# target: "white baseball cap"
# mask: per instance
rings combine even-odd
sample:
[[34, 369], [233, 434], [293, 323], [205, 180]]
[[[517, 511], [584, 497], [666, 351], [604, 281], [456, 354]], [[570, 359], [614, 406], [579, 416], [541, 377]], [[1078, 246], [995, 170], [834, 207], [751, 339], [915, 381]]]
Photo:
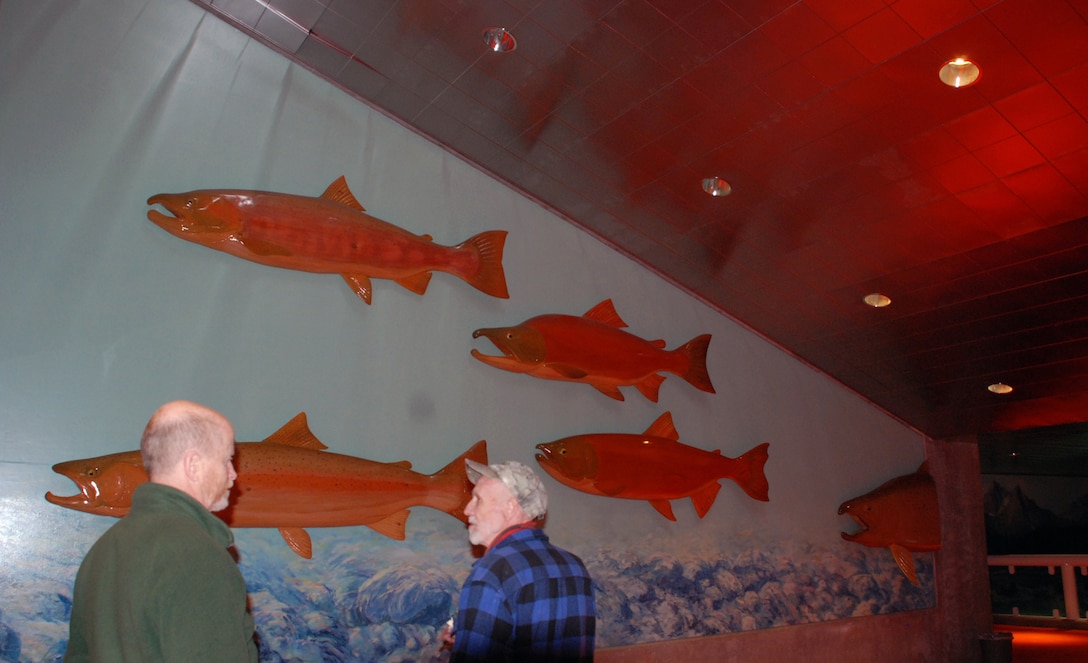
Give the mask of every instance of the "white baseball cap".
[[538, 519], [545, 515], [547, 508], [547, 494], [544, 486], [532, 469], [521, 463], [514, 461], [486, 465], [466, 458], [466, 473], [470, 481], [474, 484], [483, 476], [502, 481], [512, 493], [523, 511], [532, 519]]

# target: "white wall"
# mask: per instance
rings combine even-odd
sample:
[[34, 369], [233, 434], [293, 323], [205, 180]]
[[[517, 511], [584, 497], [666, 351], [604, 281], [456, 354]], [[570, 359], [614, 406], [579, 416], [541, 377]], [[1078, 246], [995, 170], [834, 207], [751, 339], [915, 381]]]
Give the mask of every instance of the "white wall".
[[[47, 505], [44, 492], [71, 493], [71, 484], [49, 469], [55, 462], [135, 448], [149, 414], [164, 401], [186, 397], [217, 408], [233, 420], [239, 441], [263, 439], [301, 410], [330, 450], [382, 461], [411, 460], [418, 471], [433, 472], [480, 439], [487, 439], [492, 460], [517, 459], [533, 466], [532, 445], [581, 432], [642, 432], [662, 411], [672, 411], [682, 442], [734, 457], [763, 441], [770, 442], [770, 503], [756, 503], [727, 481], [706, 519], [698, 520], [688, 500], [673, 503], [679, 522], [668, 522], [645, 503], [588, 496], [544, 478], [553, 502], [547, 528], [555, 541], [589, 559], [610, 555], [716, 558], [755, 550], [790, 561], [809, 550], [884, 567], [888, 551], [859, 549], [838, 537], [853, 525], [836, 514], [838, 503], [917, 467], [925, 457], [921, 437], [833, 382], [537, 205], [183, 0], [6, 0], [0, 8], [0, 467], [0, 617], [23, 637], [23, 652], [49, 651], [65, 633], [48, 607], [20, 607], [67, 590], [79, 558], [109, 520]], [[511, 299], [490, 298], [449, 275], [436, 274], [425, 297], [376, 279], [373, 306], [365, 306], [338, 277], [263, 267], [173, 238], [145, 219], [149, 195], [203, 188], [250, 188], [316, 196], [341, 173], [370, 214], [452, 245], [486, 229], [509, 230], [504, 261]], [[629, 387], [621, 404], [583, 385], [542, 381], [489, 368], [470, 357], [470, 349], [492, 350], [472, 329], [513, 324], [543, 312], [580, 314], [609, 296], [633, 333], [675, 347], [701, 333], [714, 334], [707, 362], [718, 394], [707, 394], [669, 376], [655, 405]], [[459, 521], [419, 508], [408, 521], [408, 541], [400, 544], [361, 528], [314, 533], [318, 554], [303, 569], [272, 532], [239, 532], [240, 553], [258, 549], [318, 581], [329, 574], [320, 555], [347, 540], [378, 561], [415, 553], [462, 570], [471, 562]], [[17, 579], [27, 594], [3, 596]]]

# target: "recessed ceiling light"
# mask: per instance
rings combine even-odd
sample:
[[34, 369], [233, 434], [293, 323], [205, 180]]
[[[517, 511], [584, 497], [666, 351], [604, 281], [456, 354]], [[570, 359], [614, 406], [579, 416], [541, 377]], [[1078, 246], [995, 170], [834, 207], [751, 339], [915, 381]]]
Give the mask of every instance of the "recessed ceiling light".
[[864, 303], [872, 307], [877, 308], [888, 307], [891, 303], [891, 299], [887, 296], [881, 293], [873, 293], [866, 295], [863, 299]]
[[512, 51], [516, 48], [516, 41], [512, 34], [504, 28], [498, 27], [487, 28], [483, 33], [484, 41], [490, 50], [500, 53], [506, 53]]
[[979, 67], [971, 61], [961, 57], [958, 57], [946, 62], [939, 70], [939, 77], [942, 82], [947, 85], [954, 88], [966, 87], [972, 85], [979, 79], [981, 72]]
[[1013, 387], [1003, 383], [998, 382], [988, 386], [988, 390], [993, 393], [998, 394], [1007, 394], [1013, 392]]
[[709, 195], [717, 197], [729, 195], [732, 191], [731, 185], [726, 181], [719, 177], [710, 177], [702, 180], [702, 188]]

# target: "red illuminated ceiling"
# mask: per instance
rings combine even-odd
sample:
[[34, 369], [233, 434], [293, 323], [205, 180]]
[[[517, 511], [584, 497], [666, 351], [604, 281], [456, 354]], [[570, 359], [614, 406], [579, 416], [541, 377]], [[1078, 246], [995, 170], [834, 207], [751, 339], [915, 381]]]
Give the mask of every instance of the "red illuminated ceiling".
[[[1088, 0], [215, 0], [201, 5], [545, 205], [929, 435], [939, 437], [1088, 420]], [[983, 75], [976, 85], [955, 90], [940, 83], [937, 69], [956, 55], [979, 62]], [[517, 40], [517, 49], [503, 55], [486, 49], [483, 31], [505, 26]], [[731, 183], [732, 195], [714, 198], [703, 193], [701, 181], [714, 175]], [[871, 291], [890, 295], [892, 306], [874, 310], [861, 302]], [[1016, 388], [1010, 395], [996, 396], [985, 387], [999, 380]]]

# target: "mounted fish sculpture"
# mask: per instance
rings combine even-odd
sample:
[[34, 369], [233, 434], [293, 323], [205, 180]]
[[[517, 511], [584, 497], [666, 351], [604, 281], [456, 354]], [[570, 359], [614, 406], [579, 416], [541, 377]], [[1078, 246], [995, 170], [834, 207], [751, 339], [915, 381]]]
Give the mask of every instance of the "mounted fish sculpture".
[[665, 340], [648, 341], [621, 330], [628, 325], [618, 316], [610, 299], [606, 299], [580, 317], [558, 314], [541, 315], [511, 327], [476, 329], [473, 338], [486, 337], [502, 352], [503, 356], [486, 355], [473, 348], [472, 356], [492, 367], [544, 379], [586, 383], [615, 400], [624, 401], [620, 387], [633, 385], [650, 401], [657, 402], [659, 389], [665, 378], [659, 372], [669, 372], [679, 376], [703, 392], [715, 393], [706, 365], [706, 355], [711, 335], [702, 335], [673, 350], [665, 350]]
[[[412, 471], [410, 461], [384, 463], [323, 451], [327, 448], [309, 430], [305, 413], [301, 413], [264, 441], [236, 443], [234, 460], [237, 473], [229, 508], [215, 514], [232, 527], [276, 527], [292, 550], [306, 559], [312, 558], [312, 542], [304, 527], [366, 526], [392, 539], [403, 540], [410, 506], [430, 506], [467, 523], [463, 510], [470, 498], [472, 487], [465, 473], [465, 458], [487, 464], [486, 441], [481, 441], [432, 476]], [[73, 481], [81, 492], [68, 498], [46, 493], [45, 500], [60, 506], [97, 515], [121, 517], [128, 513], [134, 488], [148, 479], [139, 450], [59, 463], [52, 468]]]
[[936, 486], [925, 462], [915, 473], [894, 478], [869, 493], [843, 502], [838, 509], [839, 515], [850, 515], [861, 528], [853, 533], [841, 532], [842, 539], [871, 547], [888, 547], [900, 570], [915, 585], [919, 584], [911, 551], [933, 551], [942, 547]]
[[536, 446], [536, 460], [547, 473], [563, 484], [589, 494], [636, 500], [646, 500], [667, 519], [676, 521], [670, 500], [690, 497], [699, 517], [704, 517], [713, 504], [721, 487], [719, 480], [725, 478], [733, 480], [751, 497], [760, 501], [769, 501], [769, 486], [764, 470], [770, 444], [762, 443], [736, 459], [722, 456], [720, 450], [710, 452], [680, 443], [670, 412], [662, 414], [643, 434], [604, 433], [576, 435]]
[[319, 198], [252, 190], [200, 190], [183, 193], [154, 195], [146, 203], [161, 206], [171, 214], [149, 209], [147, 218], [174, 236], [261, 264], [306, 272], [339, 274], [358, 296], [370, 305], [372, 297], [371, 278], [391, 279], [416, 294], [424, 295], [434, 270], [453, 274], [488, 295], [509, 298], [502, 262], [506, 231], [485, 231], [452, 248], [436, 244], [429, 235], [418, 235], [366, 214], [341, 175]]

